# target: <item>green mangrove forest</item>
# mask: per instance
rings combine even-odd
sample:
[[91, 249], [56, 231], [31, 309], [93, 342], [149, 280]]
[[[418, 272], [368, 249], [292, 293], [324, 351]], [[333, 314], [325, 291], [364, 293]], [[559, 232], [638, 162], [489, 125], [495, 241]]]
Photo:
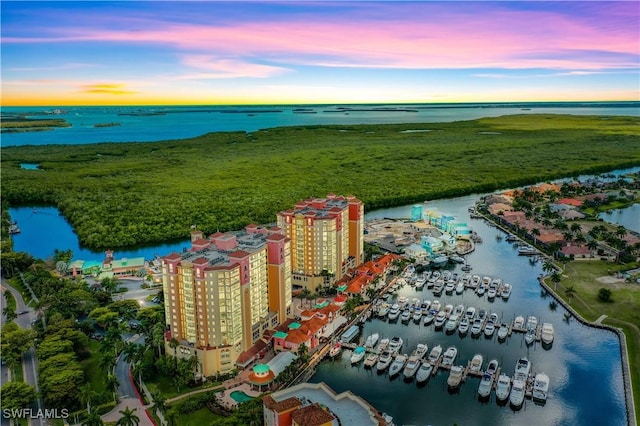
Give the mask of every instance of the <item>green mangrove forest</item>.
[[[446, 123], [282, 127], [250, 132], [230, 132], [212, 133], [191, 139], [144, 143], [117, 143], [7, 147], [1, 149], [2, 197], [12, 205], [48, 204], [57, 206], [74, 227], [82, 244], [95, 249], [113, 248], [185, 238], [193, 224], [206, 231], [237, 229], [251, 222], [264, 223], [274, 222], [277, 211], [289, 208], [300, 199], [336, 194], [354, 194], [365, 202], [365, 210], [506, 188], [585, 173], [598, 173], [620, 168], [640, 165], [640, 119], [636, 117], [612, 117], [557, 115], [516, 115]], [[23, 170], [20, 163], [39, 163], [40, 170]]]

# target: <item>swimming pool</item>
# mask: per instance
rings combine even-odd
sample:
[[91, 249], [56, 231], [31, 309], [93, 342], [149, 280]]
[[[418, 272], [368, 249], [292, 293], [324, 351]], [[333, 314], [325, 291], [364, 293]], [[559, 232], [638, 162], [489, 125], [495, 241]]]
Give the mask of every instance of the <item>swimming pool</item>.
[[255, 399], [242, 391], [234, 391], [229, 394], [229, 395], [233, 400], [239, 403], [249, 401], [253, 399]]

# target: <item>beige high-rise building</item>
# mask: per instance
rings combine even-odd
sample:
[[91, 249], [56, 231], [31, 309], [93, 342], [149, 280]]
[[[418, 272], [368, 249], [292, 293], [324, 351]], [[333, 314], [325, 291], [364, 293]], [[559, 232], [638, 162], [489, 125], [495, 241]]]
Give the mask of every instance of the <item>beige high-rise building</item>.
[[346, 197], [330, 194], [325, 198], [307, 199], [296, 204], [295, 208], [277, 213], [277, 225], [291, 241], [291, 262], [292, 284], [305, 287], [314, 292], [318, 286], [328, 285], [343, 276], [349, 268], [355, 267], [362, 262], [363, 253], [364, 207], [362, 202], [353, 196]]
[[277, 327], [291, 312], [290, 240], [282, 234], [249, 224], [245, 231], [237, 233], [216, 233], [205, 239], [200, 231], [192, 231], [191, 250], [180, 254], [174, 253], [163, 258], [162, 271], [166, 322], [168, 326], [166, 348], [168, 354], [175, 354], [170, 342], [174, 337], [180, 345], [174, 351], [180, 357], [196, 356], [198, 360], [198, 373], [208, 376], [233, 370], [238, 356], [252, 346], [262, 335], [265, 330]]

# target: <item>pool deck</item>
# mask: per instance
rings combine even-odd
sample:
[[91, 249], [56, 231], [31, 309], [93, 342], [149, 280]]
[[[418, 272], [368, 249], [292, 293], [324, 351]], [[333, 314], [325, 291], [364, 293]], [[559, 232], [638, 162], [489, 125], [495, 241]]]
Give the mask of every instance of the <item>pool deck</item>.
[[238, 404], [231, 396], [231, 393], [235, 391], [241, 391], [248, 395], [252, 397], [256, 397], [260, 395], [260, 392], [252, 390], [251, 385], [247, 383], [243, 383], [231, 388], [229, 388], [216, 394], [216, 399], [222, 406], [226, 408], [233, 409], [237, 408]]

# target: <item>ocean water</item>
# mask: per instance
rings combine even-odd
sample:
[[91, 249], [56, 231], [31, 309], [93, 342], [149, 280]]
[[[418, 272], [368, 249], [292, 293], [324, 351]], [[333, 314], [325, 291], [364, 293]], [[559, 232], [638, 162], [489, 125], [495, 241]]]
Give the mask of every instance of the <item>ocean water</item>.
[[[362, 105], [296, 105], [274, 106], [205, 106], [127, 107], [58, 107], [65, 113], [58, 115], [43, 115], [45, 111], [53, 111], [55, 107], [2, 107], [2, 114], [31, 113], [33, 118], [63, 118], [73, 125], [70, 127], [41, 132], [2, 133], [2, 146], [61, 144], [78, 144], [108, 142], [143, 142], [194, 137], [210, 132], [231, 131], [241, 131], [250, 132], [271, 127], [310, 125], [333, 125], [447, 122], [515, 114], [541, 114], [616, 115], [640, 116], [640, 102], [607, 103], [510, 103], [452, 104]], [[120, 123], [120, 126], [102, 127], [93, 127], [105, 123]]]

